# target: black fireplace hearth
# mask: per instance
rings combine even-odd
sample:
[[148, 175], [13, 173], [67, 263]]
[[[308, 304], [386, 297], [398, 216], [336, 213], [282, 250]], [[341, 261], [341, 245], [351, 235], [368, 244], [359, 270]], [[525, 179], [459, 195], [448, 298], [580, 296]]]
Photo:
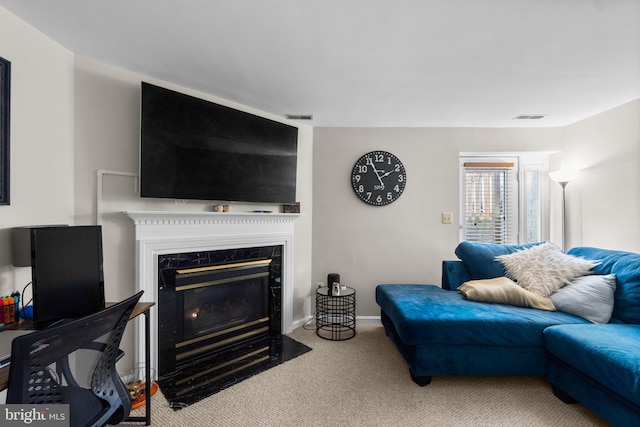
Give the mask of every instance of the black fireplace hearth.
[[310, 350], [305, 346], [281, 334], [282, 246], [270, 246], [229, 250], [161, 255], [158, 261], [158, 301], [159, 317], [158, 340], [158, 378], [161, 389], [174, 408], [178, 409]]
[[[232, 351], [228, 354], [229, 360], [227, 364], [213, 355], [209, 361], [203, 359], [201, 363], [195, 363], [179, 372], [159, 378], [159, 383], [161, 390], [173, 409], [178, 410], [212, 395], [267, 370], [286, 362], [311, 350], [309, 347], [284, 335], [272, 335], [251, 341], [236, 353]], [[219, 371], [211, 368], [211, 365], [224, 366], [223, 370]], [[197, 375], [198, 381], [189, 379], [192, 373]], [[236, 356], [241, 353], [243, 357]]]

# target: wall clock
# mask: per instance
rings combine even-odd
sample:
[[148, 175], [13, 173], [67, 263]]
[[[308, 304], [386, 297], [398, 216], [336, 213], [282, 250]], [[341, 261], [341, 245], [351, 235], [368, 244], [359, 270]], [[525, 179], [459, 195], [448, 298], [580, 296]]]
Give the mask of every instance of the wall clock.
[[363, 155], [355, 164], [352, 173], [352, 185], [356, 195], [363, 201], [371, 205], [378, 206], [388, 205], [398, 199], [404, 190], [406, 185], [406, 171], [401, 161], [394, 155], [385, 151], [373, 151]]

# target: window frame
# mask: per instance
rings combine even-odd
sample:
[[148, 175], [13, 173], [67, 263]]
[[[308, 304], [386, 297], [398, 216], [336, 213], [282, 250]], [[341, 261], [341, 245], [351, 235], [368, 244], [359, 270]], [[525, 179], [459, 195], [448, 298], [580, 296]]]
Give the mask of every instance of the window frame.
[[458, 169], [459, 173], [459, 241], [463, 241], [465, 237], [465, 218], [466, 214], [465, 193], [465, 175], [464, 162], [483, 162], [487, 163], [496, 162], [514, 162], [514, 175], [517, 182], [513, 190], [516, 198], [513, 202], [515, 227], [510, 233], [511, 239], [510, 243], [518, 244], [525, 242], [527, 231], [525, 222], [527, 210], [527, 204], [524, 196], [527, 190], [525, 176], [526, 172], [534, 172], [538, 173], [539, 223], [539, 241], [548, 241], [550, 237], [550, 207], [549, 200], [550, 194], [548, 173], [549, 158], [550, 152], [460, 152]]

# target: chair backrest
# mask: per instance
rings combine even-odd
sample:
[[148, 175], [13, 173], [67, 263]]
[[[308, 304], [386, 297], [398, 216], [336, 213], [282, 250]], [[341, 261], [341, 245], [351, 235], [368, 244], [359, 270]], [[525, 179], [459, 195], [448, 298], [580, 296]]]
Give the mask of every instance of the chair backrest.
[[70, 404], [70, 426], [104, 425], [108, 422], [116, 424], [129, 414], [131, 403], [127, 389], [116, 371], [115, 364], [121, 355], [119, 347], [127, 322], [142, 293], [142, 291], [128, 299], [88, 316], [13, 339], [6, 403], [39, 404]]

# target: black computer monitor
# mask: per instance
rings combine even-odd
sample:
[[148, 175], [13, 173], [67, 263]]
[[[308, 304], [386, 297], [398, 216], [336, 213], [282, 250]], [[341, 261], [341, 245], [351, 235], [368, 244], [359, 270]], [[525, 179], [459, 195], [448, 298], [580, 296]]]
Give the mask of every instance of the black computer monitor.
[[105, 308], [102, 241], [101, 226], [55, 226], [30, 228], [34, 318], [34, 326], [38, 329], [44, 328], [62, 319], [82, 317]]

